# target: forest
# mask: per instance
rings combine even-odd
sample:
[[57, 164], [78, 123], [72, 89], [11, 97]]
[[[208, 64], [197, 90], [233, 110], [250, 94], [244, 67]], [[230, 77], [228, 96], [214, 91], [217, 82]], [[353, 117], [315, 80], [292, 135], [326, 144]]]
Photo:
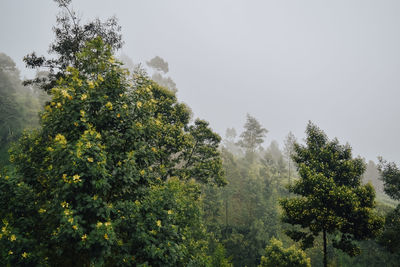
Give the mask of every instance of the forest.
[[169, 75], [168, 62], [157, 56], [138, 66], [127, 56], [117, 56], [123, 45], [123, 35], [116, 17], [103, 21], [99, 19], [83, 23], [71, 6], [71, 0], [55, 0], [60, 10], [53, 28], [54, 40], [50, 45], [50, 57], [40, 56], [33, 52], [24, 58], [26, 66], [37, 71], [34, 79], [22, 79], [14, 60], [4, 53], [0, 55], [0, 266], [192, 266], [223, 267], [260, 266], [400, 266], [400, 169], [396, 164], [380, 158], [377, 162], [354, 156], [350, 144], [343, 144], [310, 120], [304, 127], [306, 138], [299, 141], [292, 132], [288, 133], [281, 148], [277, 141], [266, 142], [268, 125], [262, 125], [252, 114], [247, 114], [241, 132], [229, 127], [223, 137], [217, 134], [206, 120], [194, 118], [191, 108], [177, 98], [177, 85]]

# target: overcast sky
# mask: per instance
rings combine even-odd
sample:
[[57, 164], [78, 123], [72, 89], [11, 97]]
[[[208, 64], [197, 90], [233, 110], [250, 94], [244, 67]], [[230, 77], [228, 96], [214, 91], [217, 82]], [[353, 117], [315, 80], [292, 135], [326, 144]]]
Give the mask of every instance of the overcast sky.
[[[308, 120], [314, 122], [331, 137], [338, 137], [341, 142], [348, 142], [354, 148], [354, 154], [376, 161], [378, 155], [392, 161], [400, 162], [400, 52], [400, 1], [353, 0], [311, 1], [221, 0], [181, 1], [159, 0], [126, 1], [120, 0], [74, 0], [73, 7], [85, 21], [98, 17], [103, 19], [114, 15], [119, 19], [125, 43], [122, 51], [131, 57], [135, 63], [144, 62], [157, 55], [169, 62], [171, 78], [177, 83], [179, 99], [191, 107], [196, 117], [208, 120], [214, 130], [224, 136], [226, 127], [235, 127], [239, 133], [248, 113], [257, 118], [262, 125], [269, 130], [265, 143], [269, 143], [274, 139], [281, 143], [290, 130], [301, 140]], [[57, 5], [50, 0], [0, 0], [0, 50], [13, 58], [24, 75], [31, 75], [24, 67], [22, 60], [23, 56], [33, 51], [44, 55], [53, 37], [51, 29], [58, 11]]]

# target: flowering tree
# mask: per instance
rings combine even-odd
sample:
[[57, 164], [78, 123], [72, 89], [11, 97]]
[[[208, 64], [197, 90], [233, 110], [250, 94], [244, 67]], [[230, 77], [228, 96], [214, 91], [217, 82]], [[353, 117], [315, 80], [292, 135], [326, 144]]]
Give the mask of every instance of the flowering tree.
[[190, 113], [184, 104], [178, 103], [174, 93], [158, 85], [139, 72], [131, 77], [113, 58], [110, 46], [104, 44], [101, 38], [96, 38], [86, 44], [76, 56], [78, 68], [68, 67], [64, 76], [51, 91], [51, 98], [41, 116], [41, 129], [25, 134], [11, 151], [10, 159], [15, 166], [15, 173], [3, 174], [0, 180], [0, 198], [1, 212], [0, 259], [2, 263], [14, 265], [29, 265], [90, 266], [94, 265], [115, 266], [123, 265], [142, 266], [185, 266], [191, 263], [200, 266], [206, 263], [204, 232], [200, 219], [199, 194], [198, 182], [224, 185], [220, 156], [217, 148], [221, 138], [211, 131], [207, 122], [199, 120], [190, 125]]

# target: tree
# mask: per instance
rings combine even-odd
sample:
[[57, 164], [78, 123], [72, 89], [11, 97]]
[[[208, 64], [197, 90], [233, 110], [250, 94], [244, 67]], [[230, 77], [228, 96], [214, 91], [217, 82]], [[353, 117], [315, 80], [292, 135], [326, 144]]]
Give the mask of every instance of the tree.
[[274, 238], [270, 240], [270, 244], [266, 247], [265, 252], [265, 256], [262, 256], [261, 261], [260, 267], [290, 267], [294, 266], [299, 267], [311, 267], [310, 260], [302, 250], [298, 249], [294, 246], [288, 248], [284, 248], [281, 241]]
[[12, 150], [10, 158], [17, 172], [3, 175], [0, 179], [0, 215], [3, 232], [0, 238], [0, 261], [5, 264], [18, 265], [35, 265], [84, 266], [99, 265], [110, 266], [133, 265], [172, 266], [205, 265], [207, 260], [205, 230], [201, 222], [200, 190], [197, 182], [225, 185], [218, 146], [221, 138], [209, 128], [207, 122], [198, 120], [189, 126], [189, 112], [185, 105], [178, 102], [174, 93], [160, 86], [140, 73], [135, 73], [133, 81], [114, 59], [111, 47], [103, 42], [99, 37], [87, 43], [75, 56], [79, 69], [70, 66], [51, 91], [51, 98], [41, 116], [41, 129], [24, 134]]
[[33, 84], [38, 84], [44, 90], [48, 92], [57, 85], [58, 79], [66, 76], [66, 67], [71, 66], [81, 71], [83, 66], [79, 65], [79, 61], [76, 54], [85, 46], [86, 42], [100, 36], [104, 42], [111, 47], [112, 52], [122, 47], [122, 37], [120, 33], [121, 29], [115, 16], [103, 22], [97, 19], [86, 24], [82, 25], [80, 19], [70, 6], [72, 0], [54, 0], [63, 11], [57, 17], [57, 25], [53, 28], [56, 38], [54, 42], [50, 45], [50, 53], [55, 54], [55, 58], [47, 58], [43, 56], [37, 56], [35, 52], [23, 57], [27, 67], [35, 69], [39, 69], [44, 68], [49, 71], [47, 76], [39, 76], [34, 79], [24, 81], [24, 85]]
[[284, 152], [286, 159], [288, 163], [288, 172], [289, 186], [291, 183], [291, 165], [293, 165], [292, 162], [292, 157], [294, 149], [294, 143], [296, 142], [296, 138], [292, 132], [289, 132], [285, 139], [284, 144]]
[[178, 92], [177, 91], [176, 83], [170, 78], [172, 77], [164, 76], [168, 73], [169, 69], [168, 62], [164, 61], [165, 60], [158, 56], [153, 57], [150, 61], [146, 62], [147, 66], [150, 67], [153, 71], [151, 78], [160, 85], [165, 87], [174, 92]]
[[265, 136], [268, 131], [264, 128], [261, 125], [256, 119], [248, 114], [247, 113], [247, 118], [246, 122], [244, 126], [244, 132], [240, 135], [241, 139], [238, 144], [245, 149], [247, 154], [254, 154], [255, 150], [264, 142], [264, 138]]
[[307, 248], [313, 245], [315, 237], [322, 233], [323, 242], [324, 266], [327, 266], [327, 234], [333, 235], [333, 246], [344, 251], [351, 256], [359, 254], [360, 250], [353, 240], [361, 240], [373, 237], [377, 235], [383, 224], [383, 220], [373, 212], [375, 193], [371, 184], [361, 185], [361, 177], [365, 169], [365, 164], [361, 158], [352, 158], [350, 145], [340, 145], [337, 139], [329, 140], [324, 132], [310, 122], [307, 126], [306, 133], [306, 145], [295, 143], [294, 148], [295, 153], [292, 158], [297, 165], [300, 177], [290, 188], [290, 191], [301, 196], [290, 199], [286, 198], [280, 201], [283, 211], [283, 222], [298, 226], [293, 230], [288, 230], [287, 234], [295, 241], [302, 241], [302, 247]]
[[[379, 240], [382, 245], [392, 253], [399, 253], [400, 251], [400, 205], [397, 205], [397, 207], [386, 215], [385, 225], [383, 233]], [[388, 195], [395, 200], [400, 200], [400, 170], [394, 162], [388, 162], [380, 158], [380, 162], [378, 166], [382, 181], [383, 181], [384, 192]]]

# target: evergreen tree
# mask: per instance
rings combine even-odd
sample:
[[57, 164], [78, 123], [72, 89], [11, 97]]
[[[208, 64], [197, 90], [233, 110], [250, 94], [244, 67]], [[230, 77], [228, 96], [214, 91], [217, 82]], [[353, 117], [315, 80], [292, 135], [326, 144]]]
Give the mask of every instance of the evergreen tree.
[[282, 221], [299, 227], [288, 231], [287, 234], [296, 241], [302, 241], [303, 248], [307, 248], [313, 245], [315, 237], [322, 233], [323, 242], [324, 266], [327, 266], [327, 243], [328, 234], [332, 234], [334, 247], [342, 250], [350, 255], [356, 255], [360, 253], [358, 246], [353, 241], [375, 237], [382, 226], [383, 220], [373, 212], [375, 193], [371, 184], [361, 185], [361, 178], [366, 166], [361, 158], [352, 158], [350, 145], [340, 145], [337, 139], [331, 140], [315, 125], [309, 123], [306, 130], [306, 145], [295, 144], [293, 159], [298, 168], [300, 179], [290, 187], [290, 191], [301, 196], [296, 198], [280, 200], [284, 212]]

